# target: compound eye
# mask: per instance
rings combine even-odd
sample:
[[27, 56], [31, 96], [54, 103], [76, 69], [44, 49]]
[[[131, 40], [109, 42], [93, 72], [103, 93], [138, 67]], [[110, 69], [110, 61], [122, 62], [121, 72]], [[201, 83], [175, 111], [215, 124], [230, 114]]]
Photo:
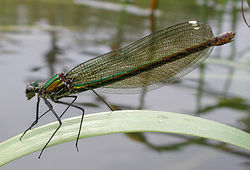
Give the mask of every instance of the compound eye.
[[27, 86], [26, 88], [26, 92], [30, 92], [34, 91], [34, 90], [33, 86]]
[[26, 89], [26, 96], [28, 100], [29, 100], [35, 96], [35, 94], [34, 87], [32, 86], [27, 86]]

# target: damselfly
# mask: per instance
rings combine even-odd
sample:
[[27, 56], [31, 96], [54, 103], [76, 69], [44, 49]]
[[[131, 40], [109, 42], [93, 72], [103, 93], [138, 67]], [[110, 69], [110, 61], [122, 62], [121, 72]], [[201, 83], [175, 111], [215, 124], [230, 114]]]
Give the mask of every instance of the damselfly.
[[[53, 113], [59, 123], [58, 127], [51, 136], [41, 151], [39, 157], [40, 158], [44, 150], [47, 146], [62, 124], [61, 118], [70, 107], [75, 107], [82, 111], [82, 115], [76, 143], [76, 147], [78, 151], [78, 142], [81, 130], [84, 114], [84, 109], [74, 104], [77, 98], [74, 94], [90, 90], [100, 97], [94, 90], [96, 89], [107, 92], [130, 93], [139, 92], [143, 89], [149, 90], [163, 86], [182, 77], [190, 72], [200, 65], [208, 57], [212, 50], [213, 46], [219, 46], [231, 42], [235, 35], [233, 31], [224, 33], [218, 36], [214, 37], [210, 26], [205, 23], [197, 21], [188, 21], [161, 30], [147, 36], [123, 48], [118, 49], [89, 60], [78, 65], [66, 73], [61, 73], [54, 76], [43, 85], [39, 85], [37, 82], [31, 83], [26, 87], [26, 95], [29, 100], [37, 94], [36, 119], [31, 125], [23, 134], [20, 139], [35, 125], [41, 117], [50, 111]], [[59, 115], [57, 114], [49, 100], [61, 104], [67, 105], [66, 109]], [[39, 105], [42, 98], [49, 109], [46, 112], [39, 116]], [[70, 103], [59, 100], [66, 97], [74, 99]], [[113, 109], [108, 105], [111, 110]]]

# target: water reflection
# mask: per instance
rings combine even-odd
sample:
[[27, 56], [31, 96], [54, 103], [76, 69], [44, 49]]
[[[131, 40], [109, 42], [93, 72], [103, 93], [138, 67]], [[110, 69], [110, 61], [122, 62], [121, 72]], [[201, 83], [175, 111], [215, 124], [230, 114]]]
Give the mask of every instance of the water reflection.
[[[145, 1], [136, 1], [134, 5], [126, 1], [119, 3], [108, 2], [119, 6], [119, 10], [113, 10], [96, 6], [88, 5], [89, 1], [78, 1], [75, 4], [71, 2], [57, 1], [46, 2], [42, 1], [23, 1], [13, 0], [12, 3], [5, 1], [0, 1], [0, 27], [1, 35], [0, 46], [1, 56], [0, 63], [1, 67], [9, 62], [9, 67], [17, 61], [3, 57], [7, 52], [19, 53], [21, 50], [17, 47], [21, 44], [25, 44], [22, 39], [16, 39], [15, 36], [21, 33], [28, 37], [38, 30], [46, 32], [48, 39], [37, 46], [42, 46], [46, 43], [49, 47], [38, 56], [42, 57], [42, 62], [32, 63], [32, 67], [28, 67], [32, 74], [30, 74], [24, 69], [24, 79], [29, 80], [38, 80], [43, 83], [55, 74], [69, 69], [85, 60], [113, 49], [116, 49], [158, 29], [184, 20], [197, 19], [210, 23], [217, 34], [224, 31], [235, 30], [238, 37], [234, 42], [224, 48], [217, 48], [213, 54], [213, 57], [234, 62], [238, 62], [242, 54], [242, 49], [238, 48], [236, 43], [245, 37], [240, 37], [241, 30], [240, 27], [241, 23], [238, 2], [233, 2], [222, 5], [211, 1], [202, 1], [202, 4], [197, 4], [196, 1], [184, 1], [180, 3], [165, 1], [158, 1], [158, 6], [150, 6], [153, 1], [149, 3]], [[193, 77], [189, 76], [183, 80], [177, 82], [173, 85], [177, 90], [184, 89], [183, 94], [187, 88], [191, 94], [189, 97], [196, 101], [187, 110], [187, 114], [191, 114], [199, 116], [218, 114], [220, 109], [226, 108], [230, 113], [226, 119], [234, 119], [229, 117], [234, 113], [243, 115], [235, 120], [233, 125], [238, 127], [250, 133], [250, 118], [249, 87], [244, 88], [244, 96], [238, 92], [240, 86], [235, 86], [235, 84], [249, 84], [249, 79], [240, 76], [236, 72], [241, 69], [232, 67], [222, 63], [222, 67], [206, 62]], [[181, 141], [173, 144], [165, 143], [167, 144], [156, 145], [147, 138], [152, 134], [136, 133], [125, 134], [128, 138], [147, 146], [150, 150], [158, 152], [180, 152], [191, 145], [195, 144], [218, 150], [228, 154], [246, 158], [250, 157], [249, 153], [231, 147], [222, 143], [212, 143], [207, 140], [185, 136], [177, 136]], [[112, 102], [112, 97], [101, 94], [104, 99], [109, 101], [115, 108], [124, 109], [141, 109], [150, 108], [149, 104], [144, 104], [147, 99], [146, 88], [144, 92], [140, 95], [136, 106], [122, 102]], [[90, 100], [92, 101], [83, 102], [79, 100], [77, 104], [84, 106], [88, 110], [100, 108], [104, 105], [97, 96]], [[130, 11], [131, 6], [137, 6], [138, 4], [142, 6], [138, 9], [144, 9], [148, 13], [141, 12], [142, 15]], [[211, 78], [214, 73], [220, 74], [218, 79]], [[172, 135], [158, 134], [168, 139]], [[178, 109], [178, 104], [175, 105], [176, 112], [184, 112]], [[245, 49], [249, 49], [249, 44], [243, 43]], [[165, 100], [176, 96], [163, 96]], [[176, 97], [180, 99], [184, 97], [180, 93]], [[248, 75], [248, 70], [240, 70]], [[237, 83], [237, 78], [243, 80]], [[28, 61], [35, 61], [30, 57]], [[12, 84], [19, 84], [13, 80]], [[162, 103], [164, 109], [166, 103]], [[216, 67], [215, 73], [212, 68]], [[12, 96], [17, 96], [14, 94], [8, 94]], [[213, 102], [206, 102], [211, 99]], [[20, 101], [24, 100], [20, 96]], [[94, 1], [97, 3], [103, 1]]]
[[[185, 141], [183, 142], [177, 142], [173, 144], [159, 145], [154, 144], [149, 141], [144, 133], [130, 133], [126, 135], [131, 138], [131, 140], [142, 143], [152, 150], [159, 152], [169, 152], [169, 151], [173, 152], [177, 152], [191, 145], [195, 144], [204, 146], [219, 150], [227, 153], [232, 154], [243, 157], [248, 158], [250, 157], [250, 153], [244, 151], [240, 151], [236, 150], [230, 146], [224, 143], [212, 143], [205, 139], [201, 138], [196, 138], [188, 136], [178, 135], [171, 135], [173, 136], [181, 139]], [[169, 136], [169, 134], [166, 135]]]

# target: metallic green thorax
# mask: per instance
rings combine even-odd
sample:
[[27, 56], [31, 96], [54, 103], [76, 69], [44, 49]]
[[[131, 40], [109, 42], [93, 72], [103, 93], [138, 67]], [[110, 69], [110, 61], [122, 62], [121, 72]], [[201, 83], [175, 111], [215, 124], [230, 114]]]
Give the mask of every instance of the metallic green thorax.
[[58, 82], [56, 81], [60, 81], [59, 78], [59, 77], [60, 76], [56, 75], [53, 77], [43, 85], [43, 89], [47, 89], [51, 88], [51, 85], [53, 88], [53, 83]]
[[53, 77], [42, 86], [41, 86], [36, 82], [31, 84], [27, 86], [26, 91], [26, 95], [29, 101], [33, 96], [34, 98], [36, 92], [40, 97], [46, 98], [45, 99], [49, 98], [53, 100], [57, 100], [58, 99], [69, 95], [75, 92], [73, 92], [71, 87], [73, 87], [68, 84], [70, 82], [66, 81], [65, 82], [64, 73], [59, 73], [61, 74], [58, 74]]
[[51, 98], [52, 100], [56, 100], [63, 97], [64, 97], [69, 95], [74, 92], [72, 90], [69, 86], [65, 80], [64, 75], [64, 73], [60, 73], [51, 78], [50, 80], [46, 82], [42, 88], [42, 95], [43, 95], [47, 98]]

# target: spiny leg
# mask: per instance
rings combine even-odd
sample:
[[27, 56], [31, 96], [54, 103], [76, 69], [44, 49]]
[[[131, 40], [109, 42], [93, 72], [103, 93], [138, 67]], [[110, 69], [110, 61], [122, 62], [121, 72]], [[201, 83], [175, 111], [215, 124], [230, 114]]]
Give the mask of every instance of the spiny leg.
[[[75, 101], [77, 98], [77, 96], [72, 96], [74, 95], [70, 96], [65, 96], [64, 98], [68, 97], [69, 98], [75, 98], [71, 101], [72, 102], [65, 105], [68, 105], [61, 115], [60, 116], [61, 119], [62, 117], [69, 108]], [[57, 101], [54, 101], [56, 104], [58, 100], [55, 100]]]
[[41, 156], [43, 152], [48, 145], [49, 143], [60, 128], [62, 124], [60, 117], [58, 115], [53, 108], [53, 107], [49, 101], [47, 99], [43, 98], [45, 103], [49, 108], [49, 109], [54, 115], [57, 119], [59, 123], [59, 125], [49, 139], [41, 151], [38, 157], [40, 159]]
[[73, 104], [74, 101], [76, 100], [77, 96], [65, 96], [68, 97], [74, 97], [75, 99], [70, 103], [69, 103], [62, 101], [57, 100], [53, 102], [60, 104], [68, 105], [68, 106], [63, 113], [60, 117], [61, 119], [61, 117], [66, 111], [66, 109], [67, 109], [71, 106], [79, 109], [82, 111], [82, 115], [80, 123], [80, 125], [76, 141], [76, 148], [79, 153], [78, 143], [82, 127], [83, 120], [84, 116], [84, 109], [78, 106]]
[[36, 112], [36, 116], [35, 121], [31, 124], [29, 128], [27, 128], [19, 139], [21, 141], [23, 137], [26, 133], [27, 131], [31, 130], [31, 128], [37, 124], [39, 119], [49, 111], [49, 110], [45, 112], [42, 116], [39, 117], [39, 110], [40, 98], [38, 95], [37, 101]]
[[[22, 140], [23, 137], [26, 133], [27, 132], [30, 130], [31, 130], [31, 128], [35, 126], [37, 123], [36, 119], [30, 126], [31, 127], [27, 128], [19, 139], [20, 140]], [[48, 110], [38, 117], [38, 120], [50, 111], [50, 109], [48, 109]]]
[[104, 101], [106, 100], [102, 98], [97, 92], [92, 89], [89, 89], [99, 98], [109, 107], [111, 111], [115, 111], [116, 109], [111, 106], [107, 101]]
[[[35, 120], [30, 126], [30, 127], [26, 129], [22, 135], [19, 140], [21, 141], [21, 140], [26, 133], [30, 130], [31, 130], [31, 128], [37, 124], [39, 119], [45, 115], [51, 110], [49, 109], [37, 118], [38, 114], [39, 109], [38, 111], [40, 101], [40, 97], [39, 96], [37, 103], [36, 120], [35, 118]], [[68, 97], [72, 97], [74, 98], [72, 102], [71, 103], [72, 105], [77, 98], [77, 96], [65, 96]], [[60, 119], [64, 114], [68, 109], [69, 109], [70, 105], [69, 105], [60, 116]]]

